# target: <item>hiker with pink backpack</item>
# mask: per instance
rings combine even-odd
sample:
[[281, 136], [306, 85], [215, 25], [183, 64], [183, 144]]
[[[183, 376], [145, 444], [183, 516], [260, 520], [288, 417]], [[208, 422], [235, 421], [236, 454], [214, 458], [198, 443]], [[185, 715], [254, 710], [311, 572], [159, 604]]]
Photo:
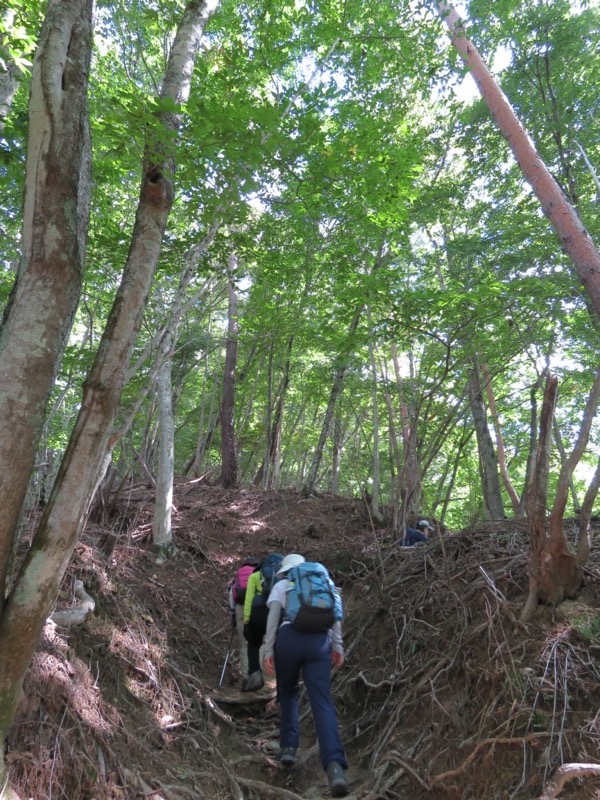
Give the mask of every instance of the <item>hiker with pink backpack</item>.
[[248, 675], [248, 649], [247, 642], [244, 636], [244, 605], [247, 586], [250, 577], [260, 565], [260, 558], [247, 558], [238, 567], [229, 588], [229, 604], [231, 615], [232, 627], [236, 629], [238, 639], [240, 667], [242, 674], [242, 681]]
[[240, 666], [242, 674], [241, 692], [256, 691], [265, 685], [260, 664], [260, 650], [265, 635], [268, 614], [267, 599], [274, 584], [280, 579], [277, 573], [284, 557], [278, 553], [270, 553], [261, 559], [255, 558], [246, 559], [238, 568], [229, 593], [229, 603], [232, 614], [232, 625], [238, 632], [240, 655]]
[[283, 560], [283, 555], [276, 553], [270, 553], [261, 561], [260, 565], [249, 578], [246, 589], [244, 605], [244, 636], [247, 642], [248, 662], [248, 673], [242, 677], [242, 692], [255, 691], [259, 690], [265, 685], [260, 663], [260, 652], [266, 631], [268, 613], [267, 600], [274, 585], [280, 578], [277, 574]]

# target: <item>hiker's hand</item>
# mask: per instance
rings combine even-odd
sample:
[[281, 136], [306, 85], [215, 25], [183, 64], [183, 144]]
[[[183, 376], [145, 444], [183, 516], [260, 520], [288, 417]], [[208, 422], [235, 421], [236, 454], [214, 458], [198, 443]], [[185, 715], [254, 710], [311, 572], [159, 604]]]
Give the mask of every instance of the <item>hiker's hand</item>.
[[250, 641], [252, 637], [250, 625], [249, 623], [244, 623], [243, 630], [244, 637], [247, 642], [251, 642]]
[[335, 669], [340, 669], [343, 665], [345, 660], [344, 655], [335, 650], [331, 649], [331, 659]]
[[266, 674], [272, 676], [275, 674], [275, 669], [274, 656], [269, 656], [263, 660], [263, 668]]

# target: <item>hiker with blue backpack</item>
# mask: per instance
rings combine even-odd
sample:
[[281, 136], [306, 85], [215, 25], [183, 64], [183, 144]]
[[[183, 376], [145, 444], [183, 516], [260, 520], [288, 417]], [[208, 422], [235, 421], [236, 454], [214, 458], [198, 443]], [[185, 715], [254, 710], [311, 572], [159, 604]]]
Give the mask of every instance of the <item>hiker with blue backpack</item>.
[[257, 691], [263, 687], [264, 681], [260, 665], [260, 651], [266, 631], [268, 613], [267, 600], [270, 592], [275, 583], [279, 580], [277, 573], [282, 564], [283, 556], [278, 553], [271, 553], [264, 558], [257, 569], [249, 577], [245, 594], [243, 620], [243, 629], [244, 637], [247, 643], [247, 653], [248, 663], [247, 674], [242, 677], [242, 692]]
[[294, 766], [299, 739], [299, 680], [301, 671], [308, 695], [318, 740], [321, 763], [327, 775], [332, 797], [343, 797], [350, 791], [345, 776], [347, 762], [339, 732], [336, 712], [331, 693], [331, 667], [340, 668], [344, 662], [342, 631], [343, 611], [341, 597], [324, 566], [316, 562], [307, 562], [299, 553], [285, 556], [277, 574], [281, 579], [273, 586], [267, 601], [269, 611], [265, 638], [263, 666], [266, 674], [276, 674], [278, 699], [280, 707], [280, 743], [279, 760], [286, 767]]

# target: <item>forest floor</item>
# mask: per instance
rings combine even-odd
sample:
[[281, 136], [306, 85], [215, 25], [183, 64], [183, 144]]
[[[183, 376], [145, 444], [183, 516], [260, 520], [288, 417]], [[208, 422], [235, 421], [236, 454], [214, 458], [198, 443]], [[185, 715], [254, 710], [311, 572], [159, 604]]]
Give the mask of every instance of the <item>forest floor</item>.
[[554, 788], [551, 782], [559, 765], [600, 764], [600, 555], [594, 552], [585, 570], [585, 585], [579, 598], [555, 610], [541, 606], [532, 623], [523, 626], [517, 619], [527, 593], [527, 530], [523, 523], [508, 521], [452, 533], [438, 531], [430, 544], [406, 549], [395, 547], [387, 529], [374, 529], [363, 503], [329, 495], [305, 498], [293, 491], [225, 490], [190, 481], [177, 482], [173, 526], [177, 555], [160, 566], [150, 548], [153, 492], [143, 485], [132, 486], [103, 524], [91, 518], [70, 565], [57, 607], [75, 606], [74, 581], [80, 579], [96, 603], [95, 613], [82, 625], [64, 630], [49, 622], [27, 676], [7, 755], [12, 785], [24, 800], [118, 800], [141, 797], [151, 800], [269, 800], [329, 798], [304, 691], [301, 710], [301, 746], [296, 766], [289, 771], [273, 759], [278, 747], [278, 712], [272, 682], [258, 693], [239, 693], [239, 665], [234, 652], [218, 687], [231, 636], [226, 588], [242, 556], [293, 551], [326, 563], [344, 594], [346, 665], [333, 675], [333, 690], [349, 764], [350, 798], [365, 800], [499, 800], [600, 798], [600, 779], [590, 769]]

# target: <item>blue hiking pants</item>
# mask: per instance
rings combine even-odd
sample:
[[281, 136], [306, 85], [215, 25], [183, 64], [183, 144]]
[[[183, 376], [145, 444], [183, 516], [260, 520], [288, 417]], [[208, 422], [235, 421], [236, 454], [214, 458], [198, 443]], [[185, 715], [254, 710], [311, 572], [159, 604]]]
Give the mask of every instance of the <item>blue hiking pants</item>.
[[292, 624], [283, 624], [278, 628], [274, 651], [278, 699], [280, 706], [280, 748], [297, 748], [299, 743], [298, 711], [299, 705], [299, 679], [301, 670], [308, 695], [317, 735], [322, 766], [324, 770], [332, 760], [347, 768], [347, 762], [339, 734], [336, 712], [331, 694], [331, 647], [328, 633], [304, 633], [296, 630]]

